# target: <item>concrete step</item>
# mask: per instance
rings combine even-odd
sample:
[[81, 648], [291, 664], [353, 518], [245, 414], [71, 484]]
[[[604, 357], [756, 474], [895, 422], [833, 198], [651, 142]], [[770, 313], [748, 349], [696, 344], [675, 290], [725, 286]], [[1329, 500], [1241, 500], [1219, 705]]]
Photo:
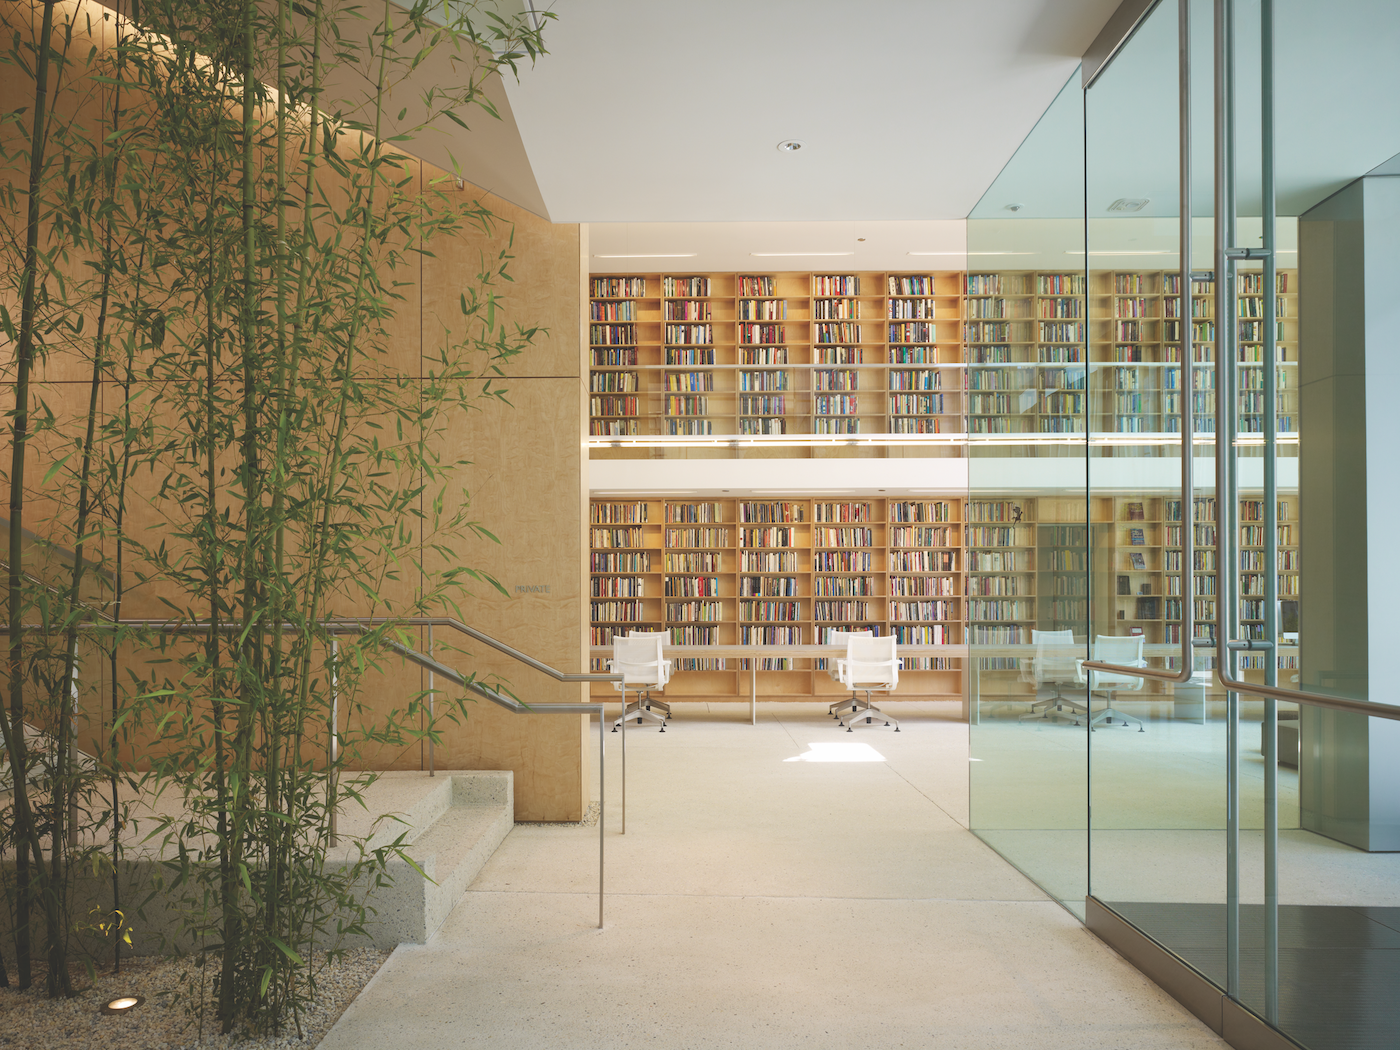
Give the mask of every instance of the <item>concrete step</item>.
[[[513, 778], [509, 771], [445, 771], [433, 779], [444, 781], [445, 792], [437, 788], [425, 793], [417, 812], [436, 814], [424, 825], [413, 828], [411, 841], [405, 851], [422, 873], [400, 857], [391, 859], [387, 868], [392, 885], [368, 888], [367, 903], [376, 912], [365, 925], [375, 946], [389, 949], [400, 943], [426, 943], [440, 926], [514, 825]], [[443, 793], [449, 803], [443, 807], [435, 797]], [[407, 833], [401, 824], [398, 832]]]

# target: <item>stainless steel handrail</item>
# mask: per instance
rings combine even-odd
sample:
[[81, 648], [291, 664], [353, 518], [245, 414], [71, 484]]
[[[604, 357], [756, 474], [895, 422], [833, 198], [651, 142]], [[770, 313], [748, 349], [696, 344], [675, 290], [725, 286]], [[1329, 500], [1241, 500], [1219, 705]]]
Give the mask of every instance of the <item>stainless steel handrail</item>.
[[[431, 657], [391, 639], [383, 639], [385, 647], [434, 675], [438, 675], [516, 714], [597, 714], [599, 719], [600, 750], [599, 761], [599, 929], [604, 925], [605, 815], [605, 743], [606, 705], [602, 702], [528, 704], [486, 686]], [[368, 618], [338, 618], [317, 623], [332, 636], [333, 657], [337, 652], [335, 633], [366, 633], [376, 626], [391, 625], [414, 626], [446, 626], [471, 637], [561, 682], [622, 682], [622, 704], [626, 712], [626, 689], [623, 674], [562, 672], [451, 617]], [[96, 609], [92, 610], [100, 622], [83, 625], [87, 627], [144, 627], [170, 633], [196, 633], [209, 631], [209, 622], [147, 619], [115, 619]], [[338, 751], [336, 675], [332, 674], [332, 724], [326, 752], [333, 762]], [[625, 834], [625, 718], [622, 749], [623, 799], [622, 829]], [[329, 814], [331, 843], [336, 843], [335, 811], [333, 806]], [[220, 623], [220, 631], [243, 630], [238, 623]], [[283, 632], [296, 629], [293, 624], [282, 623]], [[9, 624], [4, 624], [0, 629], [9, 634]]]

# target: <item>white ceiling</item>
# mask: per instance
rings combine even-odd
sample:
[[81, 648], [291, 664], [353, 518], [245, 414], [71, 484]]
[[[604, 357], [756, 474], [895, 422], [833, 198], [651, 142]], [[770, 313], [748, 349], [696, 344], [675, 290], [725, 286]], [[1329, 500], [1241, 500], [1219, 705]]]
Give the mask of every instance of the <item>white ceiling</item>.
[[[1106, 216], [1108, 204], [1121, 197], [1150, 198], [1141, 216], [1175, 216], [1178, 210], [1178, 69], [1176, 4], [1168, 0], [1150, 15], [1090, 91], [1087, 104], [1077, 79], [1065, 88], [971, 214], [971, 218], [1010, 219], [1006, 204], [1023, 204], [1015, 220], [1081, 217], [1087, 199], [1090, 215]], [[1280, 215], [1297, 215], [1400, 151], [1400, 28], [1400, 4], [1392, 0], [1275, 0], [1276, 196]], [[1260, 118], [1259, 3], [1242, 0], [1237, 4], [1237, 142], [1238, 204], [1241, 215], [1259, 214]], [[1212, 8], [1210, 0], [1192, 0], [1193, 213], [1206, 216], [1212, 212], [1213, 130]], [[1084, 176], [1086, 108], [1089, 125], [1087, 195]]]
[[631, 273], [838, 271], [956, 270], [966, 268], [966, 222], [962, 220], [922, 220], [902, 221], [861, 220], [857, 221], [790, 222], [589, 223], [589, 269], [594, 272]]
[[[557, 0], [545, 32], [549, 54], [507, 84], [508, 99], [549, 218], [557, 222], [657, 223], [963, 219], [973, 207], [1064, 85], [1119, 0], [870, 0], [862, 4], [799, 0]], [[780, 153], [775, 145], [792, 137], [806, 143], [799, 153]]]

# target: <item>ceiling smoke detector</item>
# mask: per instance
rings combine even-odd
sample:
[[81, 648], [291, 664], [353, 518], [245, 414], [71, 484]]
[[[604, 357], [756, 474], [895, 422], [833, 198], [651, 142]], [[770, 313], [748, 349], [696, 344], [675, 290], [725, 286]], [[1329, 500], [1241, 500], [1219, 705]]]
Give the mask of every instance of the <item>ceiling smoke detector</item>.
[[1139, 212], [1151, 202], [1149, 198], [1120, 198], [1108, 205], [1107, 212]]
[[782, 141], [777, 144], [776, 149], [781, 152], [794, 153], [804, 148], [805, 144], [802, 140], [788, 139]]

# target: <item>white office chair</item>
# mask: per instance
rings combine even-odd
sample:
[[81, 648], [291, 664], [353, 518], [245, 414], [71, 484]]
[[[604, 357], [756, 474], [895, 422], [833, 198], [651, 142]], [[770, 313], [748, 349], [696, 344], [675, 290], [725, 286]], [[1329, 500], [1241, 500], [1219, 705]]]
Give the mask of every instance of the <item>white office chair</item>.
[[[874, 637], [873, 632], [868, 630], [860, 631], [844, 631], [831, 629], [827, 631], [824, 644], [846, 646], [851, 637]], [[829, 706], [829, 714], [839, 721], [841, 717], [840, 711], [849, 706], [853, 714], [859, 708], [860, 704], [854, 689], [850, 697], [836, 702]], [[838, 671], [838, 659], [826, 658], [826, 671], [832, 680], [839, 682], [841, 681]]]
[[[657, 658], [666, 665], [669, 677], [671, 662], [664, 659], [664, 652], [662, 647], [670, 640], [670, 633], [666, 631], [643, 631], [633, 630], [628, 632], [627, 638], [648, 638], [654, 640], [657, 647]], [[663, 701], [653, 697], [648, 693], [646, 704], [647, 709], [658, 708], [663, 711], [667, 720], [671, 719], [671, 707]]]
[[669, 680], [672, 663], [661, 658], [660, 644], [651, 637], [615, 637], [613, 641], [614, 658], [608, 661], [608, 671], [623, 674], [624, 682], [613, 682], [614, 689], [625, 693], [626, 689], [636, 690], [639, 696], [634, 703], [626, 705], [622, 714], [614, 723], [614, 733], [623, 721], [636, 716], [639, 725], [645, 721], [659, 725], [661, 732], [665, 732], [666, 717], [649, 709], [651, 689], [663, 689]]
[[[1112, 703], [1118, 693], [1142, 691], [1146, 680], [1140, 677], [1090, 670], [1086, 676], [1082, 661], [1077, 662], [1077, 681], [1081, 684], [1088, 683], [1090, 693], [1101, 692], [1108, 695], [1108, 705], [1088, 719], [1090, 730], [1100, 724], [1112, 724], [1115, 717], [1124, 724], [1137, 723], [1140, 732], [1146, 731], [1140, 719], [1117, 710]], [[1131, 667], [1146, 667], [1146, 662], [1143, 656], [1144, 636], [1110, 636], [1096, 635], [1091, 650], [1093, 661]]]
[[899, 733], [899, 722], [880, 711], [870, 701], [871, 691], [892, 692], [898, 685], [898, 673], [901, 662], [897, 655], [896, 640], [893, 636], [863, 637], [858, 635], [848, 639], [847, 657], [838, 661], [839, 680], [854, 692], [858, 690], [866, 692], [866, 700], [849, 717], [850, 725], [842, 721], [849, 733], [862, 717], [867, 725], [871, 725], [875, 717], [883, 718], [885, 726], [893, 724]]
[[[1047, 719], [1063, 714], [1076, 719], [1089, 713], [1086, 706], [1062, 695], [1061, 686], [1079, 681], [1074, 635], [1072, 630], [1044, 631], [1032, 629], [1032, 640], [1036, 647], [1035, 656], [1020, 660], [1021, 680], [1035, 685], [1037, 699], [1031, 705], [1030, 713], [1023, 715], [1021, 720]], [[1039, 690], [1047, 682], [1054, 687], [1054, 695], [1046, 700], [1039, 699]]]

